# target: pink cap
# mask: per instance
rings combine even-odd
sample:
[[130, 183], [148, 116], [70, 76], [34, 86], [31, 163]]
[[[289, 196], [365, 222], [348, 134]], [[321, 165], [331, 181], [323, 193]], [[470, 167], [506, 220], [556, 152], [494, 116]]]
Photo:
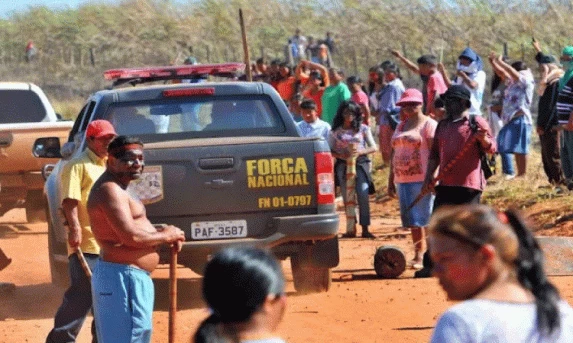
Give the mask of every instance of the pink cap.
[[395, 105], [400, 106], [405, 103], [423, 103], [423, 96], [421, 92], [417, 89], [411, 88], [405, 90], [400, 99]]
[[109, 121], [105, 120], [95, 120], [90, 122], [87, 128], [86, 135], [88, 137], [98, 138], [103, 137], [109, 135], [117, 135], [113, 126]]

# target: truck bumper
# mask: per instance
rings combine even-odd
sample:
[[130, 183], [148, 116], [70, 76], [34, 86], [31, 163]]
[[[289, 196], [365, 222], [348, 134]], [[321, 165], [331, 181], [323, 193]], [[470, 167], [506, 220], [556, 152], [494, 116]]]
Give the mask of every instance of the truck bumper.
[[[289, 246], [293, 243], [310, 242], [317, 242], [331, 240], [337, 237], [339, 225], [339, 215], [336, 213], [329, 213], [325, 214], [319, 214], [277, 217], [273, 218], [272, 225], [273, 234], [263, 237], [256, 237], [216, 240], [202, 240], [188, 241], [184, 242], [179, 257], [180, 263], [187, 260], [202, 259], [217, 251], [227, 247], [242, 246], [268, 248], [275, 250], [285, 251], [285, 249], [281, 249], [281, 245]], [[161, 262], [169, 261], [169, 253], [168, 249], [162, 248], [160, 250]]]

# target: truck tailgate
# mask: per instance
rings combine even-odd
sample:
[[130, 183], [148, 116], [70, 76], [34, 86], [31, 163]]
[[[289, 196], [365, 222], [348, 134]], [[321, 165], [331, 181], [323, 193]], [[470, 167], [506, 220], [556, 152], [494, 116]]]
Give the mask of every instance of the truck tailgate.
[[198, 222], [231, 221], [234, 225], [243, 220], [248, 227], [248, 236], [259, 236], [265, 234], [265, 229], [274, 217], [317, 213], [316, 184], [314, 157], [314, 140], [281, 138], [290, 142], [287, 144], [273, 136], [267, 140], [257, 137], [256, 143], [238, 143], [240, 139], [225, 138], [226, 144], [221, 144], [221, 139], [215, 138], [203, 145], [172, 148], [155, 148], [156, 144], [151, 144], [145, 151], [145, 168], [143, 177], [130, 185], [146, 205], [148, 217], [155, 223], [165, 221], [177, 225], [189, 233], [193, 224]]

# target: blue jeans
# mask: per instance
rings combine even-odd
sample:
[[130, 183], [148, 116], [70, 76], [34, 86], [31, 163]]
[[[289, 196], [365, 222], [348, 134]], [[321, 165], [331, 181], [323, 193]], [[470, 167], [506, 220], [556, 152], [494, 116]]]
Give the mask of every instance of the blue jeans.
[[510, 175], [514, 175], [515, 171], [513, 165], [513, 154], [509, 153], [498, 153], [501, 157], [502, 165], [502, 170], [503, 174]]
[[[356, 191], [357, 201], [359, 208], [359, 225], [366, 226], [370, 225], [370, 217], [369, 196], [368, 192], [369, 188], [368, 178], [363, 169], [357, 166], [356, 175]], [[346, 164], [338, 164], [336, 167], [335, 174], [337, 178], [344, 201], [346, 203]]]
[[[46, 343], [74, 343], [88, 313], [92, 310], [92, 301], [91, 282], [82, 267], [77, 254], [71, 254], [69, 258], [68, 266], [70, 278], [70, 286], [65, 292], [62, 303], [55, 316], [54, 323], [54, 327], [47, 336]], [[98, 259], [98, 255], [85, 253], [84, 256], [91, 270], [93, 270]], [[92, 338], [92, 343], [97, 343], [95, 319], [91, 326]]]

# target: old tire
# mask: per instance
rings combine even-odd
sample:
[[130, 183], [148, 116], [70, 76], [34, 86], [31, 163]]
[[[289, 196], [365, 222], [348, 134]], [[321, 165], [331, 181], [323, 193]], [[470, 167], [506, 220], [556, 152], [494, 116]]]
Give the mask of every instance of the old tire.
[[332, 272], [330, 268], [316, 266], [309, 262], [304, 262], [297, 256], [293, 256], [291, 259], [291, 266], [295, 290], [300, 293], [314, 293], [325, 292], [329, 290], [331, 286]]
[[396, 278], [404, 272], [406, 268], [406, 259], [405, 255], [398, 247], [392, 246], [382, 246], [377, 249], [374, 258], [374, 268], [378, 276], [384, 278]]
[[45, 200], [43, 194], [42, 190], [32, 190], [28, 191], [25, 203], [26, 218], [28, 223], [46, 222], [47, 220], [46, 213], [45, 209], [47, 205]]

